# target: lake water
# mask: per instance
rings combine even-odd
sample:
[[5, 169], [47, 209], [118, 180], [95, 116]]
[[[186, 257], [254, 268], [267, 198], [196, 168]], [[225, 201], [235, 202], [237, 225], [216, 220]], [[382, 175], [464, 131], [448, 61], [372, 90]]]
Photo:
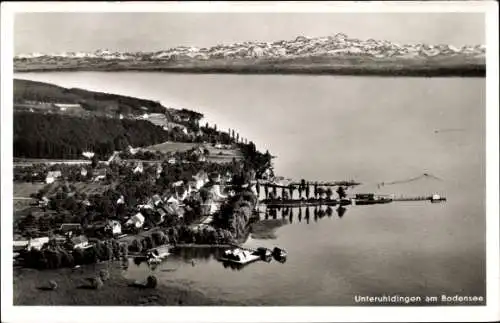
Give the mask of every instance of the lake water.
[[[209, 254], [174, 256], [155, 269], [160, 280], [184, 282], [208, 295], [254, 305], [354, 305], [354, 295], [485, 295], [485, 78], [414, 78], [266, 75], [201, 75], [133, 72], [106, 73], [98, 72], [70, 72], [66, 73], [22, 73], [16, 77], [53, 83], [59, 85], [134, 96], [161, 101], [164, 105], [197, 110], [205, 114], [210, 124], [217, 123], [219, 129], [235, 128], [242, 135], [278, 157], [275, 161], [275, 173], [289, 178], [315, 180], [354, 180], [364, 183], [354, 191], [387, 194], [420, 195], [443, 194], [449, 201], [436, 205], [428, 202], [397, 202], [385, 205], [350, 206], [341, 218], [334, 209], [332, 216], [315, 217], [311, 208], [309, 221], [304, 207], [300, 220], [296, 209], [292, 217], [277, 212], [277, 218], [291, 222], [277, 230], [276, 240], [248, 240], [246, 246], [284, 247], [290, 256], [285, 264], [257, 262], [240, 270], [225, 268]], [[143, 265], [131, 265], [125, 275], [141, 280], [151, 269]], [[440, 179], [425, 178], [417, 181], [378, 187], [376, 183], [398, 181], [416, 177], [425, 173], [432, 174]], [[196, 258], [194, 265], [186, 259]], [[161, 271], [175, 267], [176, 271]]]

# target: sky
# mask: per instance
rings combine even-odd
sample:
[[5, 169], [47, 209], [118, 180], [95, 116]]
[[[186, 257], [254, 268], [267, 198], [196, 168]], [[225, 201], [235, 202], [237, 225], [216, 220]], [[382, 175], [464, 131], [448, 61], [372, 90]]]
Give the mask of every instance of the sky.
[[353, 38], [385, 40], [400, 43], [444, 43], [457, 46], [468, 44], [485, 44], [484, 14], [480, 13], [242, 13], [69, 13], [40, 12], [42, 13], [19, 13], [15, 15], [14, 26], [14, 48], [15, 54], [36, 52], [47, 53], [70, 51], [94, 51], [98, 49], [106, 49], [116, 51], [154, 51], [179, 46], [189, 46], [206, 47], [234, 42], [290, 40], [300, 35], [315, 37], [331, 35], [342, 32]]

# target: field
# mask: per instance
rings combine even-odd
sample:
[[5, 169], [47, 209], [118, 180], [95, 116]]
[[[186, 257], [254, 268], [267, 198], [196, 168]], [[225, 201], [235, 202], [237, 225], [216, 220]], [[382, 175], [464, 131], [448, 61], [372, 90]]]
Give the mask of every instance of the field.
[[[37, 193], [41, 189], [47, 186], [49, 188], [47, 192], [48, 195], [55, 193], [57, 189], [63, 185], [63, 182], [56, 182], [51, 184], [39, 183], [21, 183], [15, 182], [13, 190], [14, 198], [29, 198], [31, 193]], [[74, 186], [79, 193], [94, 194], [99, 194], [104, 192], [110, 188], [114, 187], [115, 184], [111, 184], [107, 185], [100, 182], [76, 182], [72, 183], [67, 183]], [[23, 201], [26, 199], [17, 199], [17, 201]]]
[[200, 143], [177, 142], [176, 142], [164, 142], [162, 143], [143, 148], [144, 150], [151, 151], [157, 151], [162, 153], [179, 152], [183, 152], [197, 147], [201, 145]]
[[13, 185], [13, 197], [16, 198], [16, 197], [29, 198], [31, 194], [36, 193], [47, 184], [43, 183], [32, 183], [18, 182], [14, 182]]
[[212, 162], [219, 163], [231, 162], [234, 157], [238, 160], [242, 158], [241, 152], [237, 149], [220, 149], [216, 148], [211, 145], [207, 144], [194, 143], [180, 142], [166, 142], [151, 146], [145, 148], [145, 150], [152, 151], [158, 151], [163, 153], [180, 152], [184, 152], [189, 150], [200, 146], [207, 149], [209, 153], [208, 161]]
[[[159, 282], [158, 287], [154, 289], [141, 288], [129, 286], [133, 282], [122, 277], [122, 269], [119, 263], [106, 263], [84, 266], [78, 269], [38, 270], [22, 268], [14, 268], [13, 289], [13, 302], [14, 306], [25, 305], [76, 305], [80, 306], [87, 305], [129, 306], [138, 305], [146, 306], [165, 305], [230, 305], [226, 301], [210, 299], [201, 292], [184, 283], [172, 281]], [[98, 290], [88, 289], [86, 279], [97, 275], [101, 269], [107, 269], [111, 279], [104, 281], [104, 287]], [[58, 286], [56, 290], [45, 290], [50, 280], [54, 280]]]

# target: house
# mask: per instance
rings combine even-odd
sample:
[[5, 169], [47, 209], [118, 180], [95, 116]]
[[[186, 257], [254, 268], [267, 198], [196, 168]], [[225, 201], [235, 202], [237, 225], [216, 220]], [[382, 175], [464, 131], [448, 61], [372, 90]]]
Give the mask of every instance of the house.
[[175, 164], [177, 162], [176, 158], [172, 157], [170, 158], [169, 158], [167, 162], [170, 164]]
[[201, 187], [203, 187], [207, 182], [208, 184], [209, 180], [207, 173], [203, 171], [199, 171], [196, 175], [193, 176], [193, 180], [195, 181], [195, 186], [198, 191]]
[[156, 172], [157, 174], [157, 178], [159, 178], [163, 171], [163, 169], [160, 163], [159, 165], [158, 163]]
[[136, 169], [135, 167], [133, 171], [135, 173], [142, 173], [144, 170], [143, 163], [141, 162], [139, 162], [137, 166], [136, 165]]
[[110, 157], [106, 162], [107, 166], [108, 165], [112, 163], [120, 163], [121, 161], [120, 155], [120, 151], [114, 151], [112, 155]]
[[30, 239], [26, 248], [29, 250], [33, 248], [40, 250], [43, 246], [44, 245], [49, 242], [49, 237], [40, 237], [38, 238], [34, 238]]
[[201, 119], [203, 118], [203, 114], [193, 111], [185, 109], [175, 111], [173, 116], [175, 120], [181, 121], [184, 122], [188, 122], [192, 121], [197, 122]]
[[91, 206], [91, 204], [89, 200], [87, 199], [83, 200], [82, 203], [83, 205], [89, 207], [87, 206]]
[[123, 195], [121, 195], [119, 199], [118, 199], [116, 203], [119, 204], [123, 204], [125, 203], [125, 199]]
[[144, 217], [140, 212], [130, 218], [126, 223], [126, 225], [131, 226], [133, 226], [137, 228], [141, 228], [144, 225], [145, 219]]
[[189, 194], [188, 190], [181, 186], [176, 189], [176, 194], [177, 200], [182, 201], [184, 201], [189, 195]]
[[95, 154], [94, 152], [86, 151], [82, 153], [83, 156], [89, 159], [93, 158]]
[[93, 181], [97, 182], [98, 181], [106, 179], [107, 171], [104, 167], [103, 169], [96, 169], [93, 174], [94, 176]]
[[64, 223], [60, 225], [59, 231], [64, 234], [77, 231], [81, 231], [82, 229], [81, 224], [79, 223]]
[[53, 183], [56, 179], [61, 177], [61, 171], [49, 171], [46, 177], [46, 183], [49, 184]]
[[79, 111], [83, 111], [83, 109], [81, 105], [80, 104], [54, 103], [53, 105], [59, 109], [61, 111], [74, 112]]
[[88, 173], [87, 169], [86, 168], [82, 168], [80, 174], [82, 177], [86, 177]]
[[74, 249], [84, 249], [88, 247], [89, 245], [88, 239], [85, 236], [81, 235], [79, 236], [78, 236], [71, 238], [71, 240]]
[[39, 207], [47, 207], [50, 200], [45, 196], [43, 196], [39, 201], [38, 203]]
[[222, 194], [221, 190], [221, 186], [218, 184], [214, 184], [211, 190], [213, 195], [215, 199], [219, 200], [226, 199], [227, 197], [227, 196]]
[[179, 181], [172, 183], [172, 186], [175, 187], [179, 187], [184, 185], [184, 183], [181, 179], [181, 181]]
[[128, 152], [132, 155], [134, 155], [140, 151], [140, 148], [133, 148], [133, 147], [129, 145], [128, 148]]
[[152, 197], [152, 201], [155, 207], [156, 206], [157, 206], [163, 203], [161, 197], [157, 194]]
[[23, 250], [27, 248], [29, 244], [29, 240], [15, 240], [17, 241], [13, 241], [13, 250], [14, 252]]
[[162, 223], [167, 215], [167, 212], [162, 208], [158, 208], [156, 211], [157, 214], [159, 218], [158, 219], [155, 224], [158, 225]]
[[120, 222], [119, 222], [115, 220], [109, 220], [106, 225], [106, 230], [109, 230], [114, 235], [118, 235], [122, 233], [121, 226]]
[[214, 201], [210, 202], [209, 212], [207, 212], [211, 215], [212, 215], [219, 211], [220, 209], [220, 205]]

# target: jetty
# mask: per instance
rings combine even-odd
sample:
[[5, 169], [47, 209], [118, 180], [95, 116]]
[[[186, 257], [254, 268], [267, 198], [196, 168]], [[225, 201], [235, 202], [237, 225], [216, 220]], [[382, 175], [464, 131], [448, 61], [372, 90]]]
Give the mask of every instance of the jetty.
[[384, 196], [376, 196], [372, 194], [368, 195], [372, 197], [365, 197], [361, 198], [357, 197], [340, 199], [264, 199], [258, 202], [270, 208], [281, 207], [297, 207], [320, 206], [333, 206], [362, 205], [385, 204], [394, 202], [417, 201], [429, 201], [432, 203], [446, 202], [447, 198], [436, 194], [428, 196], [399, 196], [399, 197], [383, 195]]
[[288, 188], [291, 186], [295, 187], [304, 186], [311, 186], [332, 187], [343, 186], [347, 187], [361, 185], [361, 183], [352, 180], [350, 181], [333, 181], [329, 182], [321, 181], [314, 182], [308, 181], [303, 182], [305, 183], [295, 181], [291, 182], [287, 185], [280, 184], [272, 181], [259, 180], [255, 183], [263, 186], [281, 188]]

